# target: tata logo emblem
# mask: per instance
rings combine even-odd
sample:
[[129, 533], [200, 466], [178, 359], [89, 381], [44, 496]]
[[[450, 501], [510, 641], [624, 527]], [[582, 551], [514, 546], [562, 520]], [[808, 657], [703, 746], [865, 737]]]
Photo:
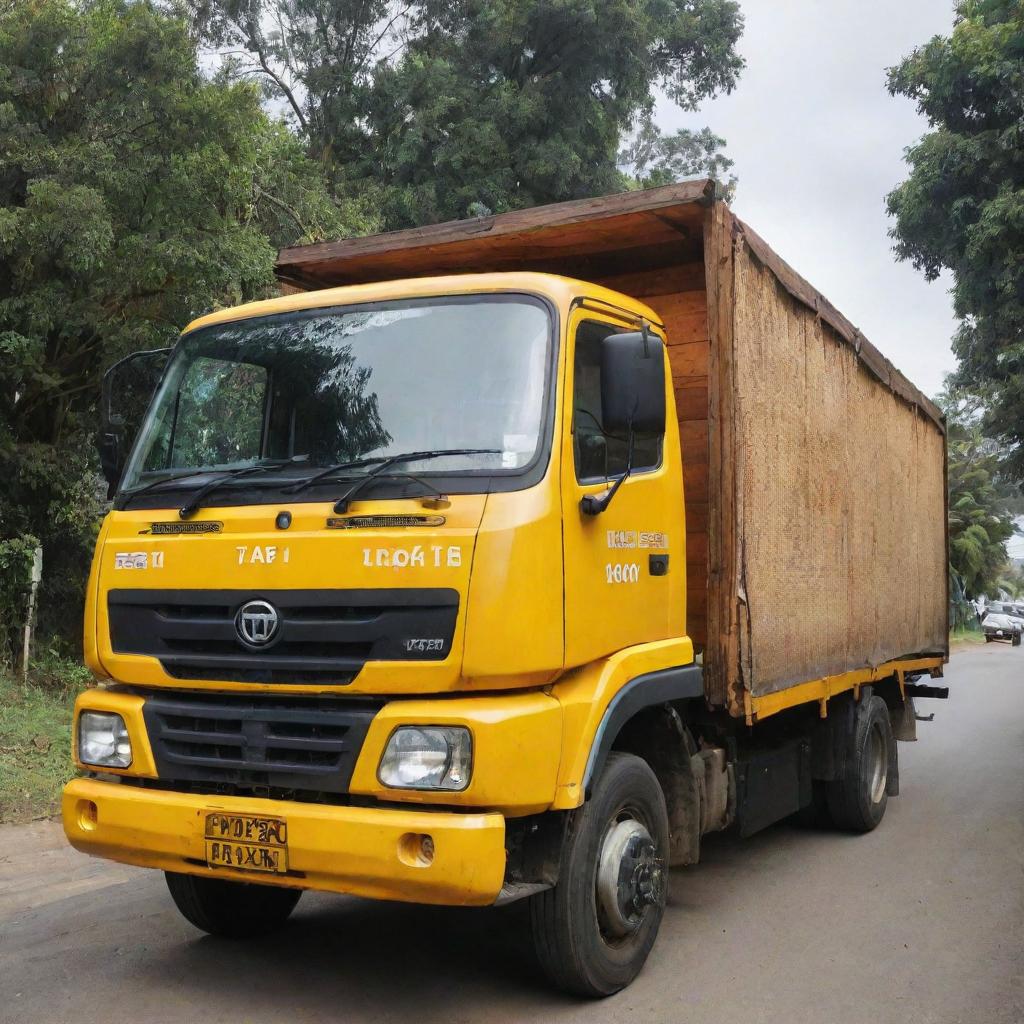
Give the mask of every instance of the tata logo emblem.
[[279, 628], [280, 620], [277, 610], [268, 602], [261, 600], [251, 600], [240, 607], [235, 618], [236, 631], [241, 642], [248, 647], [265, 647], [276, 637]]

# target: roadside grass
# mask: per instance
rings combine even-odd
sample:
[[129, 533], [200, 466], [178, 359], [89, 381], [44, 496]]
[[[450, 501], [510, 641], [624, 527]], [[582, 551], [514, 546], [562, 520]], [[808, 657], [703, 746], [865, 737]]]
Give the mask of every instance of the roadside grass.
[[976, 644], [985, 644], [984, 635], [980, 627], [967, 627], [955, 629], [950, 631], [950, 640], [951, 646], [969, 645]]
[[70, 754], [72, 712], [75, 696], [89, 685], [91, 677], [83, 666], [67, 661], [49, 659], [32, 667], [27, 684], [20, 678], [0, 669], [0, 823], [23, 822], [59, 813], [60, 789], [75, 773]]

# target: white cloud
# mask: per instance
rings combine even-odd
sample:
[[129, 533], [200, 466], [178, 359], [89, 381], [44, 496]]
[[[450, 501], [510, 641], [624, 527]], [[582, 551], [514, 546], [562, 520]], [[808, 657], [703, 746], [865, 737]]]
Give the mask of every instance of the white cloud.
[[664, 130], [708, 126], [726, 139], [740, 184], [733, 209], [827, 297], [925, 393], [934, 394], [955, 364], [949, 345], [955, 327], [947, 279], [930, 284], [909, 265], [894, 261], [884, 195], [907, 176], [902, 152], [928, 129], [910, 102], [887, 93], [885, 69], [935, 34], [948, 34], [952, 24], [952, 4], [939, 0], [743, 0], [746, 28], [740, 47], [748, 65], [734, 94], [706, 103], [696, 114], [684, 113], [666, 99], [658, 105], [658, 122]]

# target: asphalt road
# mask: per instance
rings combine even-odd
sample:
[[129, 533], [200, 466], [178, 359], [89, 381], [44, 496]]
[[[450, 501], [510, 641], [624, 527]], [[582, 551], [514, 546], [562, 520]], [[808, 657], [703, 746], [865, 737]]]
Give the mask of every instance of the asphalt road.
[[53, 822], [0, 829], [0, 1021], [51, 1024], [108, 1020], [144, 1022], [417, 1022], [585, 1021], [590, 1022], [888, 1024], [1020, 1024], [1024, 1017], [1024, 650], [995, 644], [959, 651], [947, 671], [952, 699], [918, 709], [937, 712], [933, 724], [919, 724], [919, 743], [900, 745], [902, 792], [875, 833], [854, 837], [778, 826], [746, 841], [718, 835], [706, 843], [702, 864], [673, 873], [671, 904], [648, 967], [630, 989], [598, 1004], [569, 999], [544, 987], [525, 938], [523, 906], [469, 911], [412, 907], [306, 894], [285, 932], [251, 946], [204, 938], [177, 916], [159, 874], [107, 864], [70, 851]]

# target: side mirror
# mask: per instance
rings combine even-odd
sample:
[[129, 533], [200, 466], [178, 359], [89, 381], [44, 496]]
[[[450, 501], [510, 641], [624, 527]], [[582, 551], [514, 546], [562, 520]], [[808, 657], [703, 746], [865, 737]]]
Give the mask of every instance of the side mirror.
[[120, 480], [128, 453], [138, 431], [154, 390], [162, 375], [171, 349], [165, 348], [134, 353], [113, 364], [102, 377], [101, 398], [101, 422], [97, 445], [103, 474], [108, 483], [108, 497], [112, 497]]
[[610, 434], [625, 436], [631, 431], [637, 437], [658, 437], [664, 434], [666, 413], [665, 390], [664, 347], [660, 338], [651, 332], [611, 334], [602, 341], [601, 399], [603, 428]]
[[625, 471], [608, 490], [597, 494], [585, 494], [579, 505], [584, 515], [595, 516], [606, 510], [621, 485], [631, 474], [635, 438], [659, 438], [664, 435], [666, 415], [664, 349], [661, 339], [645, 330], [641, 332], [609, 335], [602, 341], [601, 360], [601, 385], [602, 425], [605, 434], [628, 438], [628, 452]]

